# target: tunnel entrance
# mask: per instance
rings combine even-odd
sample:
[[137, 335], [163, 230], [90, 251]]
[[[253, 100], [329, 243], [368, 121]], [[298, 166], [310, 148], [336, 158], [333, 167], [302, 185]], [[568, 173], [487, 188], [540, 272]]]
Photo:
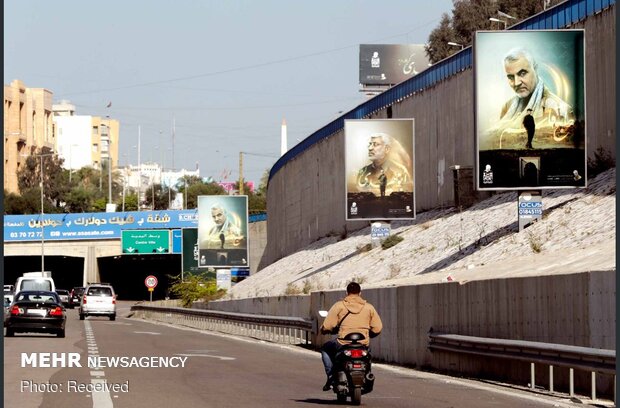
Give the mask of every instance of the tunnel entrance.
[[[84, 273], [84, 258], [80, 257], [60, 256], [45, 256], [44, 261], [44, 269], [51, 272], [57, 289], [65, 289], [70, 290], [74, 287], [83, 285]], [[4, 256], [4, 284], [14, 284], [18, 277], [22, 276], [23, 273], [41, 271], [41, 256]]]
[[109, 283], [113, 286], [119, 300], [149, 300], [149, 293], [145, 285], [144, 281], [147, 276], [152, 275], [158, 279], [158, 284], [153, 293], [153, 300], [162, 300], [167, 296], [171, 280], [170, 276], [180, 275], [181, 269], [181, 254], [155, 254], [153, 255], [127, 255], [98, 258], [98, 265], [101, 282]]

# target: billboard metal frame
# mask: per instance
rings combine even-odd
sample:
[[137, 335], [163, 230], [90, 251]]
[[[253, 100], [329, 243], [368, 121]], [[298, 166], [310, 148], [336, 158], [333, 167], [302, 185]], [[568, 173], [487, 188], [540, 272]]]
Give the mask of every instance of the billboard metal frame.
[[[198, 198], [198, 244], [199, 255], [198, 268], [215, 268], [250, 267], [249, 259], [250, 251], [249, 228], [248, 201], [248, 196], [244, 195], [236, 195], [232, 196], [222, 195], [200, 195]], [[226, 213], [230, 213], [237, 216], [243, 225], [237, 226], [240, 230], [238, 236], [245, 240], [245, 246], [242, 248], [223, 247], [230, 244], [226, 242], [226, 237], [222, 234], [219, 235], [222, 240], [222, 248], [205, 248], [200, 238], [207, 233], [203, 229], [214, 223], [207, 223], [207, 219], [211, 218], [211, 214], [201, 214], [201, 209], [205, 211], [205, 205], [210, 207], [216, 203], [221, 204], [225, 209]], [[216, 259], [220, 259], [224, 258], [225, 262], [221, 263], [208, 262], [206, 255], [213, 255], [214, 251]], [[239, 214], [239, 204], [237, 203], [231, 205], [230, 202], [243, 200], [243, 214]], [[234, 259], [241, 257], [241, 262], [231, 261], [229, 257], [232, 253]], [[205, 263], [201, 262], [204, 255]], [[235, 212], [230, 209], [235, 207]], [[216, 242], [211, 239], [210, 242]]]
[[[416, 185], [415, 176], [415, 122], [414, 118], [390, 118], [388, 119], [364, 119], [346, 120], [344, 136], [345, 160], [344, 166], [345, 170], [345, 187], [344, 191], [345, 203], [345, 221], [370, 221], [393, 220], [413, 220], [416, 216], [415, 189]], [[349, 213], [349, 204], [348, 206], [349, 197], [348, 178], [350, 177], [348, 160], [350, 143], [349, 138], [351, 135], [347, 135], [346, 128], [346, 123], [356, 123], [354, 124], [370, 123], [375, 124], [388, 123], [391, 122], [411, 122], [411, 151], [407, 151], [410, 157], [411, 163], [411, 184], [412, 188], [411, 207], [411, 216], [405, 217], [376, 217], [350, 218]], [[391, 209], [384, 206], [383, 211]], [[376, 129], [372, 132], [381, 132], [381, 130]]]
[[[587, 188], [587, 147], [588, 139], [586, 130], [587, 126], [586, 69], [586, 54], [585, 33], [585, 29], [565, 29], [563, 30], [534, 30], [512, 31], [508, 30], [500, 31], [476, 31], [474, 38], [472, 56], [473, 73], [474, 101], [473, 107], [474, 121], [475, 146], [474, 150], [475, 156], [475, 167], [474, 176], [476, 180], [475, 185], [477, 190], [482, 191], [526, 191], [534, 189], [564, 189]], [[581, 84], [577, 84], [581, 89], [583, 96], [583, 118], [585, 125], [583, 128], [583, 185], [568, 184], [562, 185], [545, 184], [516, 186], [501, 186], [487, 187], [481, 186], [480, 141], [480, 133], [481, 127], [479, 123], [480, 112], [478, 110], [480, 99], [478, 92], [478, 87], [480, 70], [479, 65], [479, 35], [485, 35], [502, 36], [511, 35], [513, 36], [518, 35], [527, 36], [535, 33], [581, 33], [582, 51], [582, 55], [580, 55], [582, 66], [577, 68], [577, 72], [580, 68], [583, 76]], [[523, 150], [524, 156], [529, 156], [537, 150]]]

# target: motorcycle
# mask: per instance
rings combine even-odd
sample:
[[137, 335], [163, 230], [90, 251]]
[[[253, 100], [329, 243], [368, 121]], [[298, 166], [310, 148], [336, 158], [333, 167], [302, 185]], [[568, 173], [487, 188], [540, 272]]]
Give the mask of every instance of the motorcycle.
[[333, 362], [332, 388], [337, 397], [338, 402], [345, 403], [350, 396], [352, 405], [360, 405], [362, 395], [369, 393], [373, 390], [375, 377], [371, 370], [371, 354], [368, 347], [359, 342], [365, 339], [364, 335], [360, 333], [355, 332], [347, 334], [344, 339], [351, 343], [343, 345], [336, 355]]

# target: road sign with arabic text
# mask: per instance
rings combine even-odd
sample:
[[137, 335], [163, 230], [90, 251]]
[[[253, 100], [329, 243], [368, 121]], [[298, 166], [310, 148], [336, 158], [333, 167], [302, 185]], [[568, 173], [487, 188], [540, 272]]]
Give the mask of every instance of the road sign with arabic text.
[[121, 238], [122, 252], [124, 254], [166, 254], [170, 253], [170, 230], [123, 230]]

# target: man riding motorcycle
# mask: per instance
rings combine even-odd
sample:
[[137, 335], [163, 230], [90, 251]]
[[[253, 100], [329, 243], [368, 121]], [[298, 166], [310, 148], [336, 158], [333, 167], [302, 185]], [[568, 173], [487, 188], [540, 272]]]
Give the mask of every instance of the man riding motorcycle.
[[369, 345], [369, 339], [378, 336], [382, 329], [382, 323], [378, 313], [373, 306], [361, 297], [361, 288], [359, 284], [355, 282], [350, 282], [347, 287], [347, 294], [344, 299], [335, 303], [330, 309], [320, 330], [321, 334], [338, 334], [337, 338], [331, 339], [324, 344], [321, 350], [322, 359], [327, 377], [327, 381], [323, 387], [323, 391], [330, 390], [332, 382], [332, 371], [334, 358], [342, 345], [350, 343], [343, 338], [348, 334], [355, 332], [363, 334], [365, 338], [359, 342], [367, 346]]

